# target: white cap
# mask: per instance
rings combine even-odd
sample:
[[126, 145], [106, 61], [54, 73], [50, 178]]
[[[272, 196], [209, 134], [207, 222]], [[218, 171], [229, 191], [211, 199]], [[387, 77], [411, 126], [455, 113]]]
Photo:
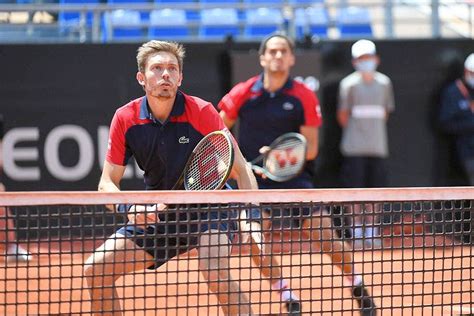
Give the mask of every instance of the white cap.
[[374, 43], [372, 41], [368, 40], [362, 39], [353, 44], [351, 49], [353, 58], [356, 59], [364, 55], [375, 55], [376, 53], [376, 47]]
[[469, 71], [472, 72], [474, 72], [474, 53], [471, 53], [466, 59], [464, 64], [464, 68]]

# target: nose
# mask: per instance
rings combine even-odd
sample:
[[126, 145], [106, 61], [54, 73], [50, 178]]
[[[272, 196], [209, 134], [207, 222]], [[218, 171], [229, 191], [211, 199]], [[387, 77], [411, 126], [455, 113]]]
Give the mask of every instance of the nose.
[[281, 58], [283, 55], [282, 51], [277, 51], [275, 55], [276, 58]]
[[169, 73], [168, 69], [165, 68], [162, 73], [162, 78], [167, 79], [170, 77], [170, 73]]

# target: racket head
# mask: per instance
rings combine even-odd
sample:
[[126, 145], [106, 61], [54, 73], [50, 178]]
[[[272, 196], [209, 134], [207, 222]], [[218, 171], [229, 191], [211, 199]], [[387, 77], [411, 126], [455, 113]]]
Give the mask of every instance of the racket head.
[[299, 175], [302, 171], [305, 165], [306, 161], [307, 142], [305, 137], [298, 133], [286, 133], [277, 138], [270, 146], [270, 150], [266, 152], [263, 158], [263, 169], [266, 176], [273, 181], [282, 182], [287, 181]]
[[186, 190], [217, 190], [222, 188], [226, 182], [232, 169], [234, 158], [233, 143], [227, 131], [214, 131], [204, 137], [195, 147], [184, 169], [183, 176], [184, 186]]

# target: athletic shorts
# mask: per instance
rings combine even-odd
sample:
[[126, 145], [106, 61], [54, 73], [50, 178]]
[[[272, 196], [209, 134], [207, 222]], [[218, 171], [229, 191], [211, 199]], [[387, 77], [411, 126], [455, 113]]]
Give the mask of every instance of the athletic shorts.
[[303, 221], [311, 218], [311, 216], [318, 216], [322, 208], [322, 205], [314, 205], [311, 207], [307, 204], [297, 207], [287, 204], [279, 204], [267, 205], [263, 204], [259, 207], [251, 208], [247, 213], [247, 218], [251, 221], [259, 222], [261, 225], [263, 211], [265, 217], [270, 218], [272, 222], [272, 228], [276, 229], [281, 228], [296, 228], [301, 227]]
[[197, 208], [179, 209], [171, 209], [165, 212], [161, 212], [159, 215], [160, 222], [154, 225], [150, 225], [145, 228], [132, 224], [128, 224], [115, 232], [131, 239], [139, 246], [145, 249], [155, 260], [155, 264], [149, 267], [149, 269], [155, 269], [162, 265], [174, 257], [190, 250], [198, 247], [199, 237], [204, 233], [212, 229], [221, 231], [226, 233], [230, 241], [233, 240], [238, 231], [238, 225], [236, 220], [238, 213], [234, 210], [224, 210], [211, 207]]

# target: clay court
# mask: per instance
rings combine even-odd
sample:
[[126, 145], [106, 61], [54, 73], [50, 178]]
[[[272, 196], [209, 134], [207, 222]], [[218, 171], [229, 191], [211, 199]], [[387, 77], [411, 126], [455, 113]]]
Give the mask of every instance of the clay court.
[[[364, 272], [365, 282], [371, 291], [382, 315], [448, 315], [470, 313], [474, 283], [473, 276], [472, 247], [436, 247], [398, 249], [396, 244], [392, 242], [393, 248], [355, 252], [354, 256], [357, 269]], [[35, 255], [35, 260], [26, 264], [5, 268], [3, 261], [0, 270], [0, 288], [5, 289], [0, 292], [0, 314], [12, 315], [55, 314], [86, 314], [90, 312], [89, 295], [83, 278], [82, 262], [88, 255], [87, 249], [93, 250], [92, 242], [61, 242], [44, 242], [28, 247]], [[200, 277], [197, 267], [197, 256], [192, 252], [174, 259], [157, 270], [135, 273], [120, 279], [118, 285], [124, 309], [128, 315], [219, 315], [217, 301], [214, 296], [208, 294], [207, 287]], [[298, 290], [303, 302], [303, 313], [307, 315], [352, 315], [352, 310], [356, 308], [348, 287], [343, 287], [343, 279], [339, 271], [333, 267], [328, 256], [307, 253], [304, 249], [291, 254], [285, 253], [280, 257], [285, 275], [291, 275], [292, 287]], [[242, 288], [250, 294], [253, 310], [259, 314], [280, 314], [280, 307], [276, 297], [271, 296], [269, 283], [261, 278], [257, 268], [249, 269], [250, 259], [244, 250], [242, 257], [237, 255], [238, 249], [234, 249], [235, 256], [232, 260], [232, 273], [235, 278], [242, 280]], [[82, 255], [74, 251], [85, 251]], [[383, 246], [390, 246], [390, 241]]]

